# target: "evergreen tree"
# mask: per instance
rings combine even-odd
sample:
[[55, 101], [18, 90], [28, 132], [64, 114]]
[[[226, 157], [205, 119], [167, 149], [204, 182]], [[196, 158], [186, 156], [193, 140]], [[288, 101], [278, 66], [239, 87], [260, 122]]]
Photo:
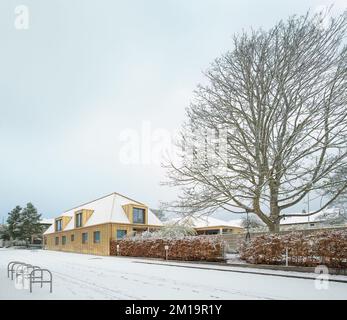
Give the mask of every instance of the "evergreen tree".
[[42, 232], [42, 227], [39, 223], [41, 218], [41, 214], [38, 214], [37, 210], [32, 203], [28, 203], [27, 205], [22, 211], [20, 215], [20, 239], [28, 241], [29, 240], [30, 241], [32, 235], [37, 234]]
[[10, 236], [9, 229], [7, 225], [2, 224], [1, 226], [0, 224], [0, 239], [5, 240], [10, 240]]
[[8, 215], [7, 223], [8, 225], [8, 231], [12, 239], [16, 239], [19, 238], [21, 231], [21, 213], [22, 209], [20, 206], [16, 206]]

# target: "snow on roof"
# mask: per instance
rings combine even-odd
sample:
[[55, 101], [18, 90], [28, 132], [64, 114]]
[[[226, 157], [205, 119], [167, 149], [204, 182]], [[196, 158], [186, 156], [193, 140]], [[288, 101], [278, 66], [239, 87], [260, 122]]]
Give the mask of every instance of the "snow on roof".
[[40, 224], [53, 224], [54, 222], [54, 218], [43, 218], [40, 220]]
[[[130, 222], [122, 206], [128, 204], [134, 204], [143, 205], [143, 203], [134, 200], [124, 196], [117, 193], [113, 193], [108, 195], [90, 202], [71, 209], [63, 213], [61, 216], [68, 216], [73, 217], [76, 211], [83, 210], [81, 209], [93, 210], [93, 213], [87, 221], [84, 227], [91, 226], [104, 223], [125, 223], [129, 224]], [[148, 209], [148, 225], [162, 225], [162, 222]], [[64, 229], [63, 231], [71, 230], [75, 228], [74, 223], [74, 219], [71, 219]], [[51, 225], [44, 234], [55, 233], [54, 226], [55, 225]]]
[[222, 220], [209, 216], [198, 216], [200, 217], [192, 216], [187, 216], [189, 217], [185, 217], [181, 218], [181, 217], [171, 219], [168, 223], [173, 223], [184, 224], [189, 225], [194, 228], [219, 227], [240, 227], [237, 223], [233, 223], [233, 221], [226, 221]]
[[229, 223], [237, 227], [243, 228], [242, 224], [243, 220], [244, 219], [232, 219], [234, 220], [230, 220]]
[[[317, 213], [310, 216], [298, 216], [286, 217], [282, 219], [281, 219], [280, 223], [281, 225], [294, 224], [307, 223], [320, 221], [324, 220], [322, 218], [322, 213], [320, 212], [321, 213]], [[302, 215], [305, 213], [289, 213], [292, 214]]]

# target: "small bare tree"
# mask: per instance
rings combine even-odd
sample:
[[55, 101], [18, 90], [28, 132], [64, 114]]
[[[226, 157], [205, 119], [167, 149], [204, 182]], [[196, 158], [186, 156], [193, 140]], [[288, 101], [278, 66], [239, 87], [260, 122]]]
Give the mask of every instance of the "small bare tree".
[[346, 177], [337, 181], [330, 178], [346, 164], [347, 154], [347, 50], [344, 40], [346, 33], [347, 11], [338, 17], [330, 19], [328, 24], [322, 22], [325, 18], [324, 14], [296, 16], [280, 22], [267, 32], [261, 30], [234, 36], [234, 49], [215, 60], [206, 74], [207, 84], [198, 86], [191, 105], [187, 110], [188, 121], [183, 125], [178, 145], [184, 151], [179, 162], [171, 160], [167, 165], [168, 171], [168, 185], [181, 187], [182, 192], [176, 202], [169, 204], [172, 209], [189, 215], [195, 213], [208, 214], [220, 208], [233, 212], [248, 212], [256, 214], [268, 227], [271, 232], [278, 232], [281, 218], [292, 215], [282, 213], [287, 209], [301, 202], [309, 193], [321, 196], [333, 183], [335, 191], [328, 197], [322, 196], [320, 209], [303, 215], [315, 214], [330, 205], [347, 187]]

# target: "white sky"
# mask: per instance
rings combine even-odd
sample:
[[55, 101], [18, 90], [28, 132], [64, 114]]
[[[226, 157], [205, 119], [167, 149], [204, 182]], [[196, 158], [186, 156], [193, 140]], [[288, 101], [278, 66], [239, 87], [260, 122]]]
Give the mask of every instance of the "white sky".
[[[1, 41], [0, 60], [0, 142], [1, 152], [0, 217], [6, 217], [8, 212], [18, 204], [23, 206], [30, 200], [45, 217], [52, 217], [71, 207], [114, 191], [120, 192], [156, 208], [160, 200], [174, 199], [174, 193], [158, 184], [164, 179], [164, 173], [159, 164], [124, 164], [119, 161], [119, 152], [125, 144], [118, 138], [125, 129], [135, 129], [142, 138], [141, 127], [146, 120], [154, 131], [160, 128], [171, 131], [179, 127], [185, 115], [184, 110], [188, 105], [196, 84], [204, 80], [202, 73], [217, 56], [231, 48], [231, 36], [244, 29], [263, 27], [267, 28], [292, 14], [304, 14], [308, 9], [315, 10], [333, 2], [310, 0], [272, 1], [182, 0], [163, 1], [137, 0], [118, 1], [110, 0], [37, 0], [25, 1], [30, 13], [29, 30], [15, 30], [14, 25], [14, 10], [19, 1], [0, 0], [0, 37]], [[335, 3], [334, 12], [341, 12], [346, 5], [345, 1], [340, 0]]]

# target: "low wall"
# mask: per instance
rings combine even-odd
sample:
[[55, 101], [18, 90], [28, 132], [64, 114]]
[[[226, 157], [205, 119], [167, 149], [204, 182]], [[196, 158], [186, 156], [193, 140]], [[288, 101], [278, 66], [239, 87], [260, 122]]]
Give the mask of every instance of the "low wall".
[[[224, 247], [223, 246], [223, 239], [219, 236], [191, 236], [178, 239], [140, 239], [132, 238], [120, 240], [112, 240], [110, 246], [110, 255], [130, 256], [137, 257], [166, 258], [173, 260], [196, 261], [219, 261], [223, 260]], [[168, 246], [168, 251], [165, 250], [165, 246]], [[119, 246], [117, 251], [117, 245]]]

